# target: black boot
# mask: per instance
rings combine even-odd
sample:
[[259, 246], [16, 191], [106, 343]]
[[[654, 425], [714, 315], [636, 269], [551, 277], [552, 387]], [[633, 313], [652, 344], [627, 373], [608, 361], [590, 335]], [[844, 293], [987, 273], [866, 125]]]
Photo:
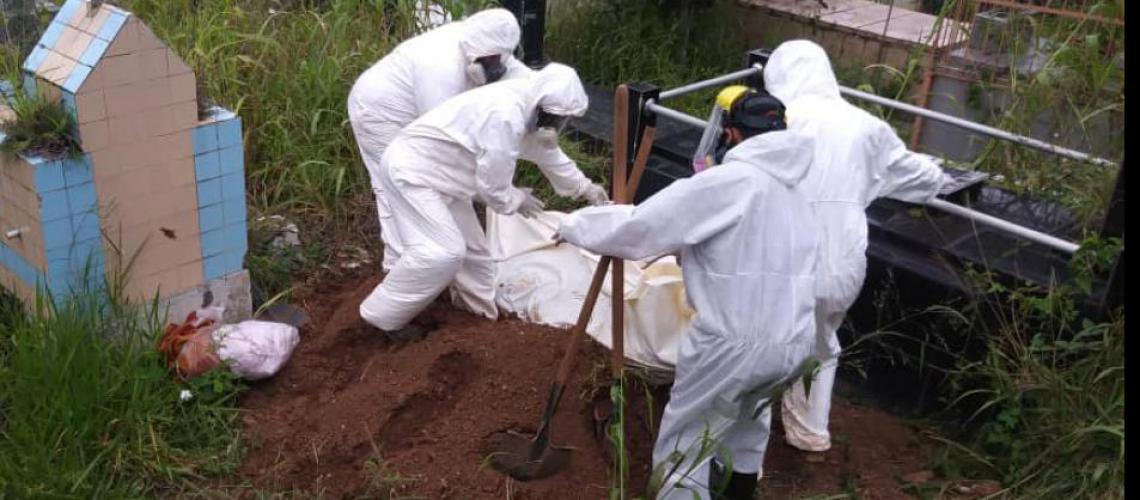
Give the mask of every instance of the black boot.
[[726, 482], [725, 477], [725, 467], [712, 459], [710, 466], [708, 486], [712, 500], [754, 500], [758, 481], [758, 474], [747, 474], [731, 471]]
[[396, 330], [380, 330], [388, 339], [394, 342], [407, 342], [421, 338], [431, 331], [429, 327], [422, 325], [411, 323], [404, 327]]

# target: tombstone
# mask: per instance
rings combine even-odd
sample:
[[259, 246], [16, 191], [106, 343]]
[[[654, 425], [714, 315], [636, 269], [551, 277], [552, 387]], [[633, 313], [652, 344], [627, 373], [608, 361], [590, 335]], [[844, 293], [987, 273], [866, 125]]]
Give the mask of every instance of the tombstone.
[[[113, 5], [96, 6], [85, 0], [66, 0], [23, 65], [24, 90], [61, 103], [76, 118], [80, 155], [57, 159], [29, 154], [0, 156], [0, 283], [28, 303], [34, 303], [37, 290], [49, 290], [54, 300], [65, 300], [71, 293], [99, 288], [106, 278], [127, 277], [123, 294], [136, 302], [159, 298], [159, 306], [168, 306], [169, 319], [179, 321], [206, 300], [227, 307], [226, 322], [248, 318], [251, 312], [249, 275], [242, 265], [247, 248], [245, 185], [241, 121], [234, 113], [216, 106], [200, 119], [195, 75], [186, 63], [133, 14]], [[0, 115], [12, 112], [0, 99]]]

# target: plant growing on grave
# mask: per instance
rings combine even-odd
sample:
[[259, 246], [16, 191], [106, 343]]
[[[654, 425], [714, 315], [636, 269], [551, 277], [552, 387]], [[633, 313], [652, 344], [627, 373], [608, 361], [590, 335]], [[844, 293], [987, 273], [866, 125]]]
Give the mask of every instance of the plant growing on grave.
[[79, 144], [75, 136], [76, 124], [74, 116], [67, 110], [61, 102], [53, 102], [39, 96], [19, 97], [23, 94], [18, 91], [11, 103], [15, 115], [13, 119], [0, 124], [0, 128], [7, 136], [0, 146], [0, 150], [12, 154], [23, 154], [38, 155], [53, 158], [78, 155], [80, 151]]

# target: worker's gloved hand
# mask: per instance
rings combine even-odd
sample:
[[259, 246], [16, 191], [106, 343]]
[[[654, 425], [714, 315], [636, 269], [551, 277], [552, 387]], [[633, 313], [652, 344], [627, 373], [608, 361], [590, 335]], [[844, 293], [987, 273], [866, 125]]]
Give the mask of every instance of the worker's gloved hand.
[[524, 198], [517, 211], [522, 216], [526, 218], [533, 218], [543, 213], [545, 204], [534, 195], [531, 189], [527, 188], [524, 188], [520, 190], [523, 192]]
[[602, 186], [592, 183], [583, 191], [582, 196], [590, 205], [595, 206], [608, 204], [610, 200], [606, 191]]
[[937, 195], [948, 195], [959, 189], [959, 183], [957, 179], [943, 172], [942, 177], [942, 184]]

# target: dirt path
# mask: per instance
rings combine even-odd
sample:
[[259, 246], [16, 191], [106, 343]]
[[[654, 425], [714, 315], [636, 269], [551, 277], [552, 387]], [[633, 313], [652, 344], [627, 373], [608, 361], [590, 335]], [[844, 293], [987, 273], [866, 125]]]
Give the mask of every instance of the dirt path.
[[[602, 349], [589, 343], [553, 425], [555, 442], [576, 447], [569, 469], [547, 480], [525, 483], [509, 481], [485, 465], [489, 437], [505, 428], [533, 432], [561, 352], [565, 331], [508, 320], [491, 323], [437, 303], [426, 313], [443, 325], [425, 340], [405, 345], [390, 344], [358, 319], [357, 305], [378, 281], [377, 277], [352, 278], [304, 301], [317, 327], [306, 329], [289, 365], [274, 379], [255, 385], [244, 398], [245, 420], [252, 447], [242, 472], [261, 488], [299, 491], [331, 498], [433, 498], [605, 499], [610, 487], [606, 445], [597, 440], [588, 406], [593, 391], [608, 378]], [[882, 412], [836, 400], [833, 409], [835, 447], [821, 456], [810, 457], [785, 446], [778, 424], [771, 441], [761, 488], [765, 498], [794, 498], [823, 493], [854, 493], [863, 498], [909, 498], [898, 478], [926, 467], [926, 451], [916, 429]], [[631, 488], [639, 494], [648, 480], [652, 435], [647, 421], [657, 422], [668, 392], [662, 388], [649, 398], [644, 388], [630, 388]]]

